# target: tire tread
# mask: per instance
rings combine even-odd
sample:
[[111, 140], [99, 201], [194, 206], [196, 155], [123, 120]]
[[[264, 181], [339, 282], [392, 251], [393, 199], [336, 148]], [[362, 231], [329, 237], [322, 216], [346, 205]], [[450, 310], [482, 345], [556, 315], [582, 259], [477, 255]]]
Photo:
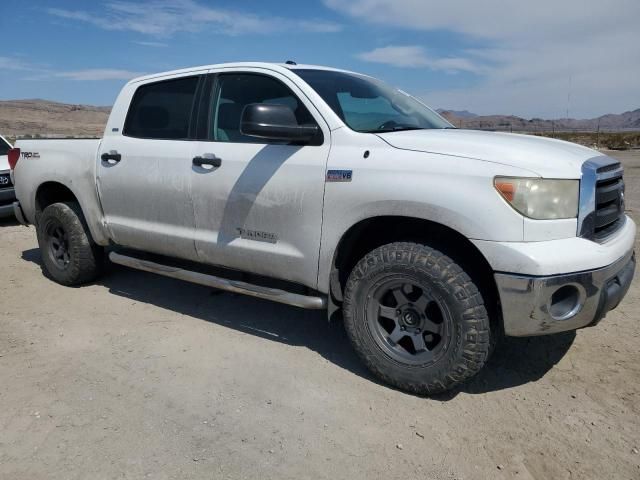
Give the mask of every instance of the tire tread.
[[[77, 202], [58, 202], [47, 206], [38, 219], [37, 234], [43, 258], [43, 271], [46, 276], [63, 285], [70, 286], [75, 286], [89, 283], [100, 275], [103, 269], [103, 249], [93, 241], [80, 206]], [[69, 244], [72, 249], [71, 262], [67, 270], [61, 271], [51, 264], [45, 251], [46, 243], [44, 228], [49, 217], [54, 217], [63, 224], [67, 234]]]
[[[430, 395], [453, 389], [479, 372], [485, 364], [490, 353], [491, 335], [489, 318], [481, 293], [470, 277], [450, 258], [437, 250], [425, 245], [407, 242], [397, 242], [378, 247], [364, 256], [353, 269], [346, 284], [344, 299], [344, 314], [346, 331], [357, 353], [371, 371], [380, 379], [403, 390], [422, 395]], [[377, 273], [393, 271], [399, 266], [411, 272], [427, 274], [440, 287], [453, 293], [456, 301], [460, 303], [462, 312], [455, 321], [461, 322], [462, 336], [459, 354], [448, 368], [436, 370], [437, 374], [418, 380], [402, 380], [390, 370], [380, 356], [386, 356], [380, 348], [362, 338], [357, 326], [357, 304], [363, 300], [358, 297], [358, 284], [374, 269]]]

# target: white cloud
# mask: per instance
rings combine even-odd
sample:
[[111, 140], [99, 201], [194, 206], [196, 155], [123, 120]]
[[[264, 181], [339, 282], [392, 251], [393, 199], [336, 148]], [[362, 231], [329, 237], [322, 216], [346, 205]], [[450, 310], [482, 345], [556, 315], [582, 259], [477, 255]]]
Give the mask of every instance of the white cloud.
[[169, 47], [167, 43], [151, 41], [136, 41], [132, 43], [134, 43], [143, 46], [158, 48], [162, 48]]
[[638, 1], [634, 0], [610, 0], [606, 2], [586, 2], [582, 0], [540, 0], [533, 2], [522, 2], [498, 0], [451, 0], [447, 2], [428, 0], [355, 0], [348, 2], [340, 0], [324, 0], [327, 6], [355, 17], [378, 23], [422, 30], [444, 29], [474, 36], [499, 39], [536, 38], [542, 40], [548, 35], [570, 37], [577, 34], [584, 36], [594, 32], [630, 27], [637, 28]]
[[79, 81], [91, 81], [114, 80], [128, 80], [145, 74], [143, 73], [117, 69], [86, 69], [82, 70], [61, 72], [56, 72], [51, 74], [53, 77], [69, 79]]
[[640, 91], [637, 80], [640, 76], [640, 30], [638, 26], [640, 3], [636, 0], [610, 0], [603, 2], [576, 0], [540, 0], [533, 2], [490, 0], [451, 0], [447, 2], [427, 0], [356, 0], [352, 2], [325, 0], [327, 6], [360, 20], [389, 27], [427, 31], [448, 31], [459, 35], [463, 42], [476, 44], [473, 50], [464, 52], [464, 59], [477, 68], [481, 76], [476, 86], [457, 90], [434, 91], [421, 96], [433, 105], [449, 108], [474, 110], [478, 113], [509, 113], [534, 116], [564, 116], [569, 102], [570, 115], [580, 117], [623, 111], [640, 107]]
[[473, 72], [475, 73], [480, 71], [480, 67], [476, 65], [470, 60], [466, 58], [456, 57], [444, 57], [438, 58], [429, 56], [423, 47], [414, 45], [404, 46], [395, 46], [391, 45], [385, 47], [377, 48], [370, 51], [361, 53], [356, 56], [362, 60], [372, 62], [385, 64], [397, 67], [420, 68], [425, 67], [434, 70], [438, 70], [453, 73], [461, 71]]
[[[101, 68], [66, 71], [55, 70], [50, 68], [40, 67], [29, 65], [29, 67], [22, 69], [30, 73], [22, 80], [31, 81], [48, 81], [54, 79], [61, 79], [77, 81], [129, 80], [146, 74], [142, 72], [131, 71], [124, 69]], [[2, 64], [0, 56], [0, 69]]]
[[21, 70], [26, 71], [33, 70], [33, 67], [23, 60], [19, 58], [11, 57], [0, 56], [0, 70], [17, 70], [17, 71]]
[[58, 8], [48, 8], [48, 13], [57, 17], [89, 23], [105, 30], [122, 31], [132, 31], [137, 33], [159, 37], [169, 37], [179, 32], [198, 32], [207, 29], [211, 32], [232, 35], [252, 33], [258, 34], [293, 31], [302, 31], [316, 33], [329, 33], [341, 30], [341, 26], [335, 23], [319, 20], [307, 20], [286, 18], [275, 16], [264, 16], [250, 13], [205, 6], [191, 0], [153, 0], [145, 2], [121, 1], [112, 1], [105, 4], [105, 11], [91, 12], [80, 10], [70, 10]]

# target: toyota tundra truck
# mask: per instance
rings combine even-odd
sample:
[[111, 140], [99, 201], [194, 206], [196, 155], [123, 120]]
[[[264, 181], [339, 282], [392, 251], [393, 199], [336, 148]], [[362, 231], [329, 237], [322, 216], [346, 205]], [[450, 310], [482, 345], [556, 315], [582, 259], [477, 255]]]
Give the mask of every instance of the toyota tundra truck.
[[115, 102], [101, 140], [20, 140], [8, 155], [17, 194], [14, 212], [22, 223], [35, 225], [45, 274], [62, 285], [80, 285], [98, 278], [107, 258], [113, 263], [195, 283], [309, 309], [326, 309], [330, 318], [342, 316], [348, 337], [358, 355], [376, 377], [402, 390], [427, 395], [452, 389], [482, 369], [499, 337], [550, 334], [595, 325], [624, 298], [633, 278], [635, 223], [625, 215], [623, 168], [618, 161], [591, 149], [561, 141], [522, 135], [457, 129], [417, 99], [371, 77], [347, 71], [291, 63], [235, 63], [185, 69], [141, 77], [126, 84]]

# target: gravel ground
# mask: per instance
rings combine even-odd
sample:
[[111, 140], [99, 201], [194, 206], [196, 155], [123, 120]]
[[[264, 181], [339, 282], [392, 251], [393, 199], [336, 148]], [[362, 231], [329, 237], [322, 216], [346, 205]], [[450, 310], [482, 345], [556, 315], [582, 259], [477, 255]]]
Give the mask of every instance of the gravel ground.
[[[215, 294], [209, 289], [114, 266], [97, 285], [67, 289], [42, 277], [34, 230], [5, 221], [0, 226], [0, 479], [89, 478], [276, 478], [403, 478], [465, 479], [500, 478], [585, 478], [640, 479], [640, 388], [639, 281], [634, 283], [624, 303], [597, 327], [567, 334], [529, 339], [506, 339], [482, 374], [457, 392], [431, 399], [414, 397], [378, 384], [355, 359], [340, 324], [328, 324], [322, 314], [224, 293]], [[640, 221], [640, 152], [611, 153], [625, 162], [629, 210]]]

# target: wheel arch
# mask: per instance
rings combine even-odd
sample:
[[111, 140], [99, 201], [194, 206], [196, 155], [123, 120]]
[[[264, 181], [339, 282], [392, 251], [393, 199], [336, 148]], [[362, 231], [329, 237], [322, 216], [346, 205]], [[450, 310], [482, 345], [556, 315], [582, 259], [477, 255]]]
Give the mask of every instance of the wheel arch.
[[45, 208], [54, 203], [69, 201], [73, 201], [80, 203], [76, 194], [67, 186], [62, 183], [55, 181], [46, 181], [38, 186], [35, 192], [35, 200], [34, 204], [37, 218], [43, 212]]
[[76, 194], [74, 190], [64, 183], [54, 180], [49, 180], [40, 184], [35, 192], [34, 199], [35, 223], [37, 224], [40, 216], [46, 207], [54, 203], [61, 202], [76, 202], [79, 206], [92, 238], [95, 242], [101, 245], [105, 245], [104, 235], [101, 232], [98, 225], [91, 221], [92, 217], [87, 215], [87, 209], [81, 200], [81, 196]]
[[358, 261], [368, 252], [382, 245], [399, 241], [422, 243], [437, 249], [457, 262], [469, 275], [480, 290], [492, 322], [501, 327], [501, 311], [498, 292], [491, 266], [479, 249], [465, 236], [456, 230], [443, 224], [425, 219], [406, 216], [387, 215], [366, 218], [351, 226], [341, 237], [333, 253], [329, 281], [330, 301], [341, 305], [344, 290], [349, 274]]

